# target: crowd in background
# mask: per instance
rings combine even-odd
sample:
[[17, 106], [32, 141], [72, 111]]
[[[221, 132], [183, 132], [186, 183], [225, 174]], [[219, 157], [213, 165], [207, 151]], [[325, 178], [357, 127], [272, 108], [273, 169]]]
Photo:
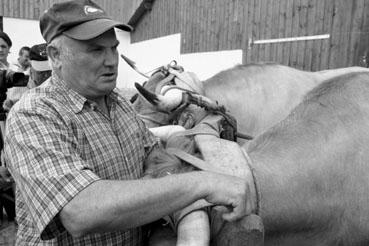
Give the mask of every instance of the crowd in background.
[[8, 57], [12, 44], [11, 38], [4, 32], [0, 31], [0, 129], [0, 151], [1, 155], [0, 168], [0, 227], [5, 214], [8, 221], [15, 221], [15, 187], [13, 179], [9, 173], [3, 157], [3, 148], [6, 117], [7, 114], [12, 107], [21, 97], [25, 93], [29, 90], [40, 85], [51, 76], [51, 69], [48, 62], [46, 50], [46, 43], [40, 44], [36, 44], [31, 47], [27, 46], [23, 46], [18, 53], [19, 56], [16, 61], [8, 61]]

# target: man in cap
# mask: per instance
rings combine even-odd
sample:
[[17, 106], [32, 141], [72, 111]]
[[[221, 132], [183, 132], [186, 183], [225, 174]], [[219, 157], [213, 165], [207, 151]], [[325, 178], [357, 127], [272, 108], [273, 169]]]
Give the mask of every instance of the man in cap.
[[30, 54], [31, 67], [30, 72], [30, 79], [27, 86], [30, 89], [36, 87], [40, 85], [51, 76], [51, 68], [48, 61], [47, 53], [46, 49], [47, 45], [46, 43], [41, 43], [43, 44], [38, 44], [31, 47]]
[[[46, 51], [47, 43], [42, 43], [44, 44], [39, 44], [35, 45], [30, 48], [30, 65], [31, 63], [29, 74], [30, 72], [29, 80], [26, 88], [27, 90], [36, 87], [40, 85], [47, 79], [51, 76], [51, 69], [49, 64], [47, 55]], [[8, 112], [13, 105], [20, 99], [15, 100], [10, 99], [12, 98], [7, 98], [3, 105], [4, 109]]]
[[223, 217], [228, 220], [236, 220], [246, 215], [247, 182], [239, 178], [202, 171], [168, 176], [156, 179], [142, 179], [145, 159], [151, 154], [161, 152], [162, 156], [168, 155], [159, 146], [156, 139], [137, 116], [128, 102], [115, 91], [118, 61], [117, 47], [119, 43], [115, 34], [114, 27], [127, 31], [132, 29], [128, 26], [111, 20], [101, 8], [90, 0], [77, 0], [55, 4], [40, 17], [41, 32], [48, 44], [47, 50], [52, 69], [52, 78], [39, 87], [30, 91], [14, 106], [9, 115], [6, 139], [6, 158], [17, 185], [17, 219], [19, 226], [17, 236], [17, 245], [143, 245], [145, 235], [142, 225], [149, 223], [186, 206], [199, 199], [205, 199], [210, 203], [227, 206], [229, 210]]

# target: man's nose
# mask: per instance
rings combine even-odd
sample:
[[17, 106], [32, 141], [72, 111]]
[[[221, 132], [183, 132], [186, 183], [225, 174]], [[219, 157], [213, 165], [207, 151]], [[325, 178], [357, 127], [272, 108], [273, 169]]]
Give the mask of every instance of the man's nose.
[[115, 66], [117, 65], [119, 60], [118, 53], [116, 49], [107, 48], [105, 54], [105, 65], [108, 66]]

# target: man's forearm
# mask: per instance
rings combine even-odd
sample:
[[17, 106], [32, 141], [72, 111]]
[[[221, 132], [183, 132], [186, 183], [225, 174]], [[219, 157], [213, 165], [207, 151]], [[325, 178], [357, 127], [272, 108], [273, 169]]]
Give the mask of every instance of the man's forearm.
[[94, 183], [79, 193], [73, 200], [68, 203], [60, 213], [60, 217], [63, 224], [72, 235], [77, 236], [83, 235], [89, 233], [110, 231], [135, 227], [154, 221], [193, 202], [203, 197], [206, 193], [201, 181], [204, 174], [203, 172], [193, 172], [188, 174], [172, 175], [158, 179], [119, 181], [102, 180]]

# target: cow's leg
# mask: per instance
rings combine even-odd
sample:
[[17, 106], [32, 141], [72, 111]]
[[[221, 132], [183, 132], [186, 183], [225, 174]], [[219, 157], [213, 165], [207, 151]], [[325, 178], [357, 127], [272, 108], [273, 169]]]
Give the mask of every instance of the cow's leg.
[[210, 241], [210, 232], [209, 219], [206, 211], [201, 210], [197, 210], [188, 214], [182, 218], [177, 227], [177, 246], [208, 246]]

